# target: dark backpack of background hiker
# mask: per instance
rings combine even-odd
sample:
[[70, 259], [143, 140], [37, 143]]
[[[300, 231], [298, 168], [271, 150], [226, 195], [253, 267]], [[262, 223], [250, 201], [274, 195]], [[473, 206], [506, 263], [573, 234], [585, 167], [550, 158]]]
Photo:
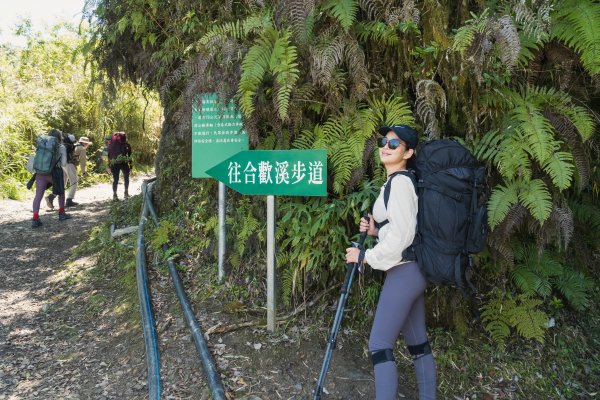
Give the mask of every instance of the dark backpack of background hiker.
[[67, 157], [67, 162], [73, 164], [77, 164], [76, 156], [74, 154], [75, 147], [76, 143], [76, 139], [74, 135], [72, 134], [63, 133], [63, 145], [65, 146]]
[[[127, 156], [127, 151], [128, 145], [126, 141], [126, 137], [125, 133], [121, 132], [115, 132], [112, 136], [110, 142], [108, 146], [108, 157], [110, 161], [117, 160], [121, 156]], [[115, 161], [114, 163], [120, 163], [119, 161]]]
[[49, 135], [41, 135], [36, 140], [36, 150], [33, 162], [33, 168], [36, 173], [43, 174], [51, 174], [53, 170], [57, 165], [59, 161], [60, 153], [59, 149], [60, 143], [57, 137]]
[[[403, 257], [408, 260], [417, 260], [424, 275], [430, 282], [464, 289], [464, 281], [475, 291], [466, 274], [471, 265], [471, 255], [483, 250], [487, 233], [487, 213], [485, 201], [485, 169], [465, 147], [453, 140], [444, 139], [427, 142], [421, 146], [416, 158], [416, 177], [414, 171], [404, 171], [397, 173], [408, 176], [416, 185], [418, 200], [417, 231], [412, 246], [405, 250]], [[387, 209], [391, 182], [384, 191], [384, 202]]]

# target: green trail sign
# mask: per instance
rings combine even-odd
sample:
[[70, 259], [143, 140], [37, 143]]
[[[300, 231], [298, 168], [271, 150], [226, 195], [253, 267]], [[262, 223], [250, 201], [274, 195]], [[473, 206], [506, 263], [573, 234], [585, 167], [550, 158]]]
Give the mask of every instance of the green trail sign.
[[232, 101], [226, 108], [217, 101], [216, 94], [203, 94], [200, 99], [200, 104], [195, 103], [192, 110], [192, 178], [206, 178], [210, 176], [205, 171], [240, 151], [248, 149], [248, 134], [243, 128], [241, 114], [237, 111]]
[[318, 196], [327, 196], [327, 184], [326, 179], [327, 163], [326, 150], [255, 150], [253, 151], [242, 151], [218, 164], [205, 172], [211, 176], [233, 189], [243, 194], [258, 195]]

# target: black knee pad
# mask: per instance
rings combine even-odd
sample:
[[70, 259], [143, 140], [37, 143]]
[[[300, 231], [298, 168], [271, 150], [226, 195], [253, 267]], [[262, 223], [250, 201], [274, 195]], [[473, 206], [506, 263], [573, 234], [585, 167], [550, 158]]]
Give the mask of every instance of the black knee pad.
[[371, 352], [371, 357], [373, 365], [374, 366], [380, 363], [382, 363], [390, 361], [395, 362], [395, 360], [392, 349], [383, 349], [379, 350], [375, 350]]
[[431, 348], [431, 347], [428, 341], [425, 342], [418, 345], [407, 346], [407, 348], [409, 352], [412, 356], [414, 361], [424, 356], [432, 353]]

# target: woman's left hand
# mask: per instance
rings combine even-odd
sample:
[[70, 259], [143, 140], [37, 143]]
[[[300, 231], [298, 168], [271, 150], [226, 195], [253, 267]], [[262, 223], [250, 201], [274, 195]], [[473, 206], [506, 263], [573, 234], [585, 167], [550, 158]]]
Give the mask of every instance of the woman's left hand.
[[357, 263], [359, 257], [360, 251], [358, 248], [352, 247], [346, 249], [346, 259], [347, 263]]

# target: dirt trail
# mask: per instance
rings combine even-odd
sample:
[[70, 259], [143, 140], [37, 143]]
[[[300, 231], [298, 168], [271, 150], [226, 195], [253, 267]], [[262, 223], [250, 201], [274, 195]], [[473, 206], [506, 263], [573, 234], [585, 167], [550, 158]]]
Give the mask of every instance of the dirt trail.
[[[98, 275], [93, 257], [85, 256], [72, 257], [72, 250], [88, 238], [90, 229], [108, 217], [112, 194], [110, 183], [79, 190], [75, 199], [81, 205], [68, 209], [73, 219], [59, 222], [55, 211], [46, 210], [44, 201], [40, 213], [44, 226], [37, 229], [31, 228], [31, 199], [20, 201], [0, 200], [0, 236], [2, 243], [0, 254], [0, 400], [27, 399], [144, 399], [148, 398], [145, 354], [137, 310], [134, 316], [119, 314], [121, 293], [108, 272]], [[321, 364], [330, 321], [323, 322], [318, 330], [297, 320], [298, 325], [292, 324], [271, 334], [260, 328], [210, 335], [209, 345], [221, 374], [229, 400], [309, 399]], [[149, 274], [159, 345], [163, 399], [209, 399], [210, 395], [204, 379], [201, 365], [184, 322], [168, 276], [150, 267]], [[342, 330], [328, 375], [325, 400], [374, 398], [371, 367], [364, 352], [365, 337]], [[228, 315], [220, 302], [210, 299], [202, 304], [192, 304], [202, 328], [239, 322], [237, 316]], [[181, 273], [189, 294], [195, 292], [193, 273], [204, 266], [188, 265]], [[132, 178], [130, 189], [132, 195], [138, 194], [144, 177]], [[405, 387], [398, 398], [415, 398], [414, 392]], [[405, 361], [403, 377], [411, 375]]]
[[[139, 347], [133, 352], [128, 351], [128, 356], [135, 355], [122, 369], [112, 370], [114, 351], [106, 351], [109, 347], [118, 346], [118, 337], [129, 333], [112, 331], [111, 320], [88, 321], [82, 318], [85, 313], [86, 302], [94, 293], [75, 284], [63, 285], [60, 273], [74, 248], [87, 238], [91, 228], [107, 217], [112, 195], [111, 184], [105, 183], [77, 191], [75, 201], [81, 204], [66, 210], [73, 216], [71, 220], [59, 221], [56, 212], [48, 210], [43, 200], [40, 215], [44, 225], [36, 229], [31, 228], [31, 198], [22, 201], [0, 200], [0, 236], [2, 240], [0, 255], [0, 366], [0, 399], [44, 399], [121, 398], [126, 392], [107, 390], [111, 385], [110, 375], [128, 373], [136, 366], [143, 366], [144, 358], [143, 348]], [[130, 183], [130, 194], [139, 193], [143, 177], [133, 177]], [[84, 257], [74, 261], [77, 268], [91, 268], [94, 261]], [[128, 385], [131, 391], [144, 388], [143, 376], [139, 376]], [[66, 287], [71, 293], [61, 293]]]

